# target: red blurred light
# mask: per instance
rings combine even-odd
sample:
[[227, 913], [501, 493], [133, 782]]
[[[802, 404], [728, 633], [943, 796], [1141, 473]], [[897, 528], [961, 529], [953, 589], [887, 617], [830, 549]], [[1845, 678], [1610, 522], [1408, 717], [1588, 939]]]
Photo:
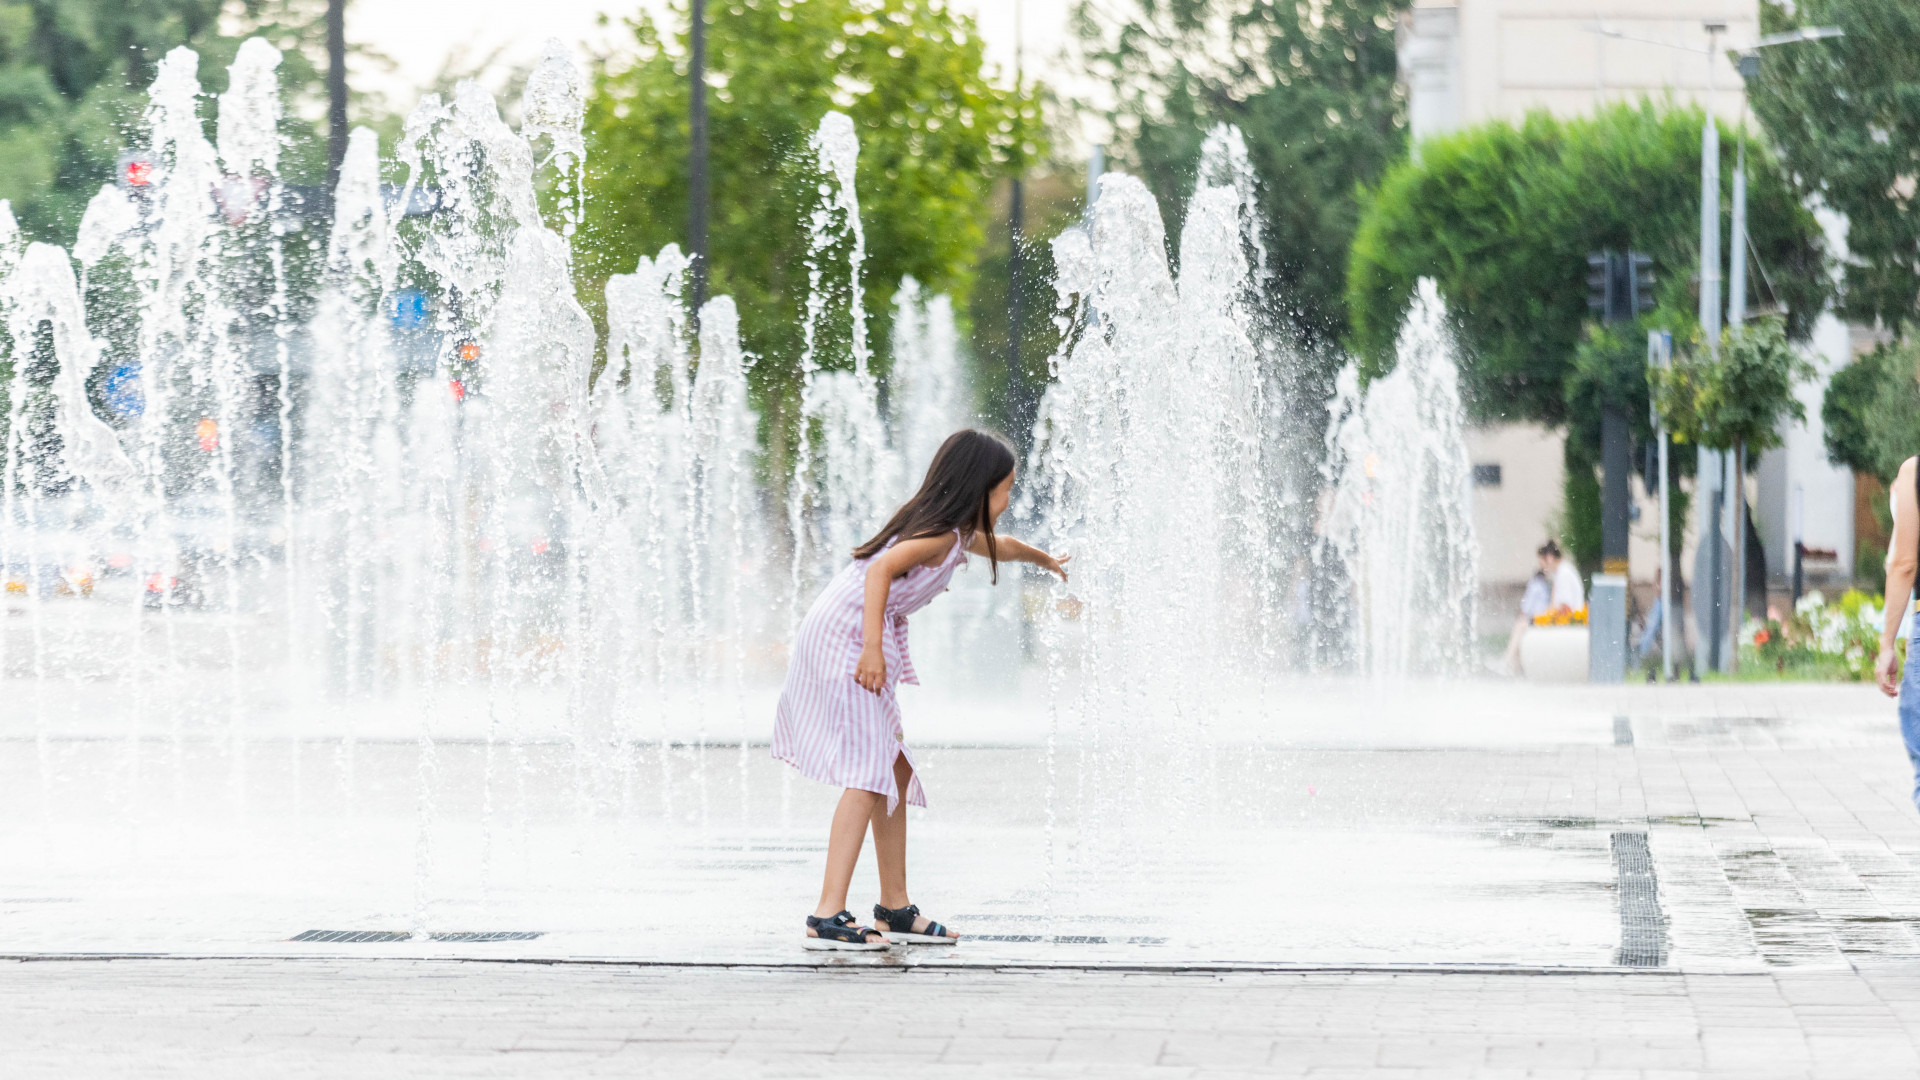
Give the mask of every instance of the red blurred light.
[[118, 569], [124, 569], [130, 566], [132, 560], [130, 555], [125, 553], [116, 553], [108, 557], [108, 565], [113, 568]]
[[448, 385], [453, 397], [456, 402], [464, 401], [466, 394], [466, 390], [462, 381], [458, 379], [450, 379]]
[[531, 545], [531, 549], [534, 554], [539, 555], [545, 554], [549, 549], [548, 541], [544, 538], [536, 538]]
[[211, 453], [219, 448], [219, 429], [218, 422], [212, 418], [201, 418], [196, 426], [196, 432], [199, 448], [204, 452]]
[[153, 169], [153, 164], [148, 161], [136, 159], [128, 162], [125, 168], [125, 177], [128, 184], [136, 187], [148, 185], [151, 181]]

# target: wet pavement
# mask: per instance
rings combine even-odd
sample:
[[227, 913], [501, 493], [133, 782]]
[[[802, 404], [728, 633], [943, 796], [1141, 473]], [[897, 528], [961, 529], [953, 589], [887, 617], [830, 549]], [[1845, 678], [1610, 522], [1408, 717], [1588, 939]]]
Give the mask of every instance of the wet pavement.
[[[258, 1075], [338, 1070], [383, 1046], [398, 1071], [529, 1074], [575, 1066], [649, 1075], [850, 1075], [913, 1063], [937, 1074], [1396, 1075], [1912, 1075], [1911, 1021], [1920, 1011], [1920, 827], [1891, 705], [1867, 687], [1574, 688], [1544, 700], [1536, 689], [1487, 683], [1365, 694], [1308, 684], [1277, 700], [1270, 731], [1232, 730], [1208, 744], [1138, 737], [1097, 747], [1074, 731], [1028, 743], [922, 739], [933, 808], [910, 825], [915, 900], [970, 937], [960, 945], [845, 961], [800, 951], [794, 928], [812, 898], [832, 794], [766, 761], [764, 748], [653, 743], [590, 756], [566, 740], [249, 739], [0, 731], [0, 953], [43, 961], [0, 967], [0, 1053], [53, 1066], [83, 1028], [104, 1074], [157, 1074], [195, 1060]], [[59, 1012], [149, 988], [119, 1028], [97, 1016], [72, 1028]], [[571, 1016], [593, 1047], [521, 1053]], [[398, 1011], [371, 1020], [333, 997], [359, 985]], [[471, 996], [496, 1023], [447, 1016], [433, 988]], [[147, 1021], [201, 999], [203, 1021]], [[856, 879], [855, 908], [873, 903], [869, 862]], [[140, 1045], [174, 1049], [139, 1062], [113, 1056]]]
[[[1538, 689], [1486, 682], [1368, 695], [1327, 683], [1276, 693], [1270, 733], [1202, 745], [1155, 737], [1031, 746], [921, 743], [932, 810], [914, 811], [910, 853], [917, 902], [973, 939], [937, 958], [918, 951], [890, 963], [1336, 966], [1501, 965], [1588, 969], [1645, 965], [1705, 973], [1920, 959], [1920, 835], [1891, 706], [1869, 688], [1728, 686], [1562, 690], [1549, 710]], [[768, 760], [764, 747], [643, 743], [612, 754], [560, 740], [257, 737], [241, 743], [189, 729], [183, 737], [1, 731], [0, 933], [13, 954], [332, 955], [342, 940], [290, 940], [317, 929], [403, 938], [353, 941], [350, 955], [501, 956], [772, 964], [811, 963], [792, 930], [813, 896], [833, 793]], [[1651, 861], [1652, 881], [1638, 880], [1639, 953], [1622, 918], [1623, 842]], [[683, 933], [658, 933], [695, 912], [726, 912]], [[853, 901], [863, 914], [874, 890], [863, 867]]]

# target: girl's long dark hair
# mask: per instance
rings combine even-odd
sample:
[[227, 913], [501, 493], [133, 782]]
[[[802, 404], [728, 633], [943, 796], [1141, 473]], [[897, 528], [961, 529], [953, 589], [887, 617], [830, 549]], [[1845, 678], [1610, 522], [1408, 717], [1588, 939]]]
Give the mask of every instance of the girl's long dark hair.
[[950, 436], [938, 449], [917, 493], [898, 509], [881, 530], [852, 553], [857, 560], [873, 557], [893, 539], [907, 540], [941, 535], [954, 530], [982, 535], [986, 545], [993, 579], [997, 584], [997, 551], [993, 520], [989, 510], [990, 493], [1013, 471], [1017, 459], [1010, 444], [998, 435], [974, 429], [963, 429]]

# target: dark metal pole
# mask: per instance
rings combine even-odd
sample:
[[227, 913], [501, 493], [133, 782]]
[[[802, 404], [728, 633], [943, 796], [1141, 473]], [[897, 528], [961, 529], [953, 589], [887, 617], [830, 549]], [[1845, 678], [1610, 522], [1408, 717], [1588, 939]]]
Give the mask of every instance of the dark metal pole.
[[1603, 407], [1601, 419], [1602, 501], [1601, 529], [1603, 573], [1624, 575], [1628, 573], [1629, 521], [1631, 503], [1628, 475], [1630, 471], [1631, 435], [1627, 418], [1618, 408]]
[[[1014, 172], [1011, 179], [1009, 229], [1008, 306], [1008, 358], [1007, 385], [1009, 420], [1017, 432], [1026, 427], [1026, 395], [1024, 371], [1021, 359], [1021, 274], [1024, 204], [1023, 182], [1021, 176], [1024, 132], [1021, 124], [1022, 110], [1016, 113], [1013, 154]], [[1023, 88], [1023, 4], [1016, 0], [1015, 17], [1015, 93], [1016, 109], [1020, 109], [1019, 98]]]
[[1026, 407], [1025, 375], [1021, 357], [1021, 268], [1023, 231], [1023, 184], [1017, 172], [1011, 182], [1009, 231], [1010, 238], [1008, 280], [1008, 391], [1010, 420], [1017, 430], [1024, 426]]
[[345, 16], [346, 0], [328, 0], [326, 19], [328, 66], [327, 78], [329, 131], [327, 186], [329, 197], [337, 185], [348, 141], [348, 103], [346, 65]]
[[1726, 633], [1726, 610], [1727, 593], [1723, 586], [1725, 582], [1725, 564], [1722, 522], [1725, 515], [1725, 492], [1724, 487], [1715, 489], [1711, 502], [1711, 523], [1708, 530], [1709, 555], [1709, 577], [1716, 587], [1709, 603], [1709, 638], [1706, 660], [1708, 670], [1717, 671], [1721, 669]]
[[[1588, 607], [1590, 638], [1590, 680], [1597, 682], [1623, 682], [1630, 654], [1627, 626], [1628, 560], [1630, 500], [1631, 435], [1627, 417], [1614, 402], [1606, 402], [1601, 410], [1601, 572], [1593, 576]], [[1601, 300], [1603, 322], [1621, 326], [1635, 317], [1631, 252], [1603, 252], [1601, 264], [1605, 277]]]
[[692, 268], [692, 309], [696, 327], [700, 310], [707, 298], [709, 279], [708, 229], [709, 205], [708, 153], [709, 149], [707, 102], [705, 79], [706, 47], [705, 0], [690, 0], [689, 109], [690, 144], [689, 173], [689, 243]]
[[1792, 579], [1792, 603], [1796, 607], [1803, 594], [1805, 581], [1804, 572], [1805, 544], [1797, 539], [1794, 543]]

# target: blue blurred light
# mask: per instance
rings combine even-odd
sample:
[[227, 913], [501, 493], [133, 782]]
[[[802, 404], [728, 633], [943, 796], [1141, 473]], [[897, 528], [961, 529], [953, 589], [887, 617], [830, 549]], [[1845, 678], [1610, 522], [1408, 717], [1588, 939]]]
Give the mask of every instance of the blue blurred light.
[[138, 363], [124, 363], [116, 366], [106, 378], [103, 389], [104, 400], [117, 416], [123, 418], [139, 417], [144, 411], [144, 395], [141, 383], [141, 369]]
[[427, 318], [429, 306], [426, 294], [418, 290], [407, 289], [398, 291], [394, 296], [391, 323], [397, 329], [412, 329], [423, 325]]

